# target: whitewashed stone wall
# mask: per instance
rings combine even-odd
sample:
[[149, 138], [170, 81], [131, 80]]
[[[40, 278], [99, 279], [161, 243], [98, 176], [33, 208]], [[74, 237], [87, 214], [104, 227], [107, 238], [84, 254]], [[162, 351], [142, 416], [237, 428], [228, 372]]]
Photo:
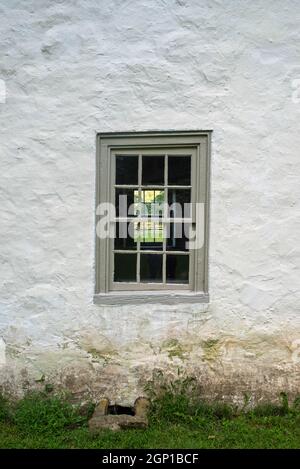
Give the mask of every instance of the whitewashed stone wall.
[[[130, 403], [142, 393], [145, 381], [151, 377], [154, 368], [173, 374], [179, 368], [197, 376], [205, 394], [240, 401], [246, 392], [256, 398], [276, 398], [281, 390], [294, 395], [300, 391], [300, 274], [299, 240], [300, 100], [300, 4], [298, 0], [77, 0], [3, 0], [0, 5], [1, 28], [0, 101], [1, 128], [0, 193], [1, 227], [0, 382], [5, 390], [19, 394], [29, 387], [49, 382], [69, 389], [77, 395], [107, 396], [120, 403]], [[94, 220], [95, 136], [97, 131], [146, 130], [213, 129], [210, 252], [210, 305], [100, 307], [93, 304], [94, 272]]]

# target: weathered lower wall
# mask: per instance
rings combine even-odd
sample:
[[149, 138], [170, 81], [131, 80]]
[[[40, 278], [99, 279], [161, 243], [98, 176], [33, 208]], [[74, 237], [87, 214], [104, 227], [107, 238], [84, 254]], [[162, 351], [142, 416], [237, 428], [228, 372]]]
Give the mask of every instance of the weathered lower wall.
[[[299, 183], [300, 113], [297, 85], [300, 75], [300, 4], [295, 0], [214, 1], [162, 0], [85, 1], [5, 0], [0, 4], [2, 57], [0, 71], [2, 92], [0, 107], [1, 123], [0, 196], [1, 218], [0, 238], [1, 286], [0, 311], [0, 382], [6, 391], [19, 393], [31, 386], [42, 386], [44, 380], [70, 389], [79, 397], [90, 393], [95, 399], [104, 394], [119, 402], [130, 403], [142, 392], [145, 381], [158, 369], [176, 373], [178, 368], [198, 377], [205, 395], [241, 401], [245, 392], [258, 398], [275, 398], [281, 390], [296, 395], [300, 389]], [[152, 129], [213, 129], [210, 247], [210, 305], [100, 307], [92, 304], [94, 277], [94, 207], [95, 135], [97, 131], [146, 130]]]
[[49, 311], [38, 315], [42, 325], [32, 323], [28, 331], [20, 323], [8, 328], [6, 338], [6, 362], [1, 369], [1, 381], [6, 392], [19, 394], [31, 387], [43, 388], [46, 383], [55, 383], [56, 388], [69, 389], [79, 399], [89, 396], [95, 399], [107, 394], [114, 402], [132, 404], [137, 396], [144, 393], [145, 382], [152, 379], [153, 373], [161, 369], [167, 376], [177, 377], [178, 369], [183, 376], [195, 376], [201, 385], [201, 391], [205, 397], [232, 400], [242, 403], [246, 394], [254, 399], [276, 399], [281, 391], [288, 392], [291, 397], [299, 394], [299, 374], [300, 344], [298, 330], [291, 328], [287, 321], [279, 321], [274, 328], [272, 315], [263, 314], [264, 318], [256, 315], [257, 325], [251, 324], [245, 317], [234, 319], [233, 314], [223, 320], [213, 308], [182, 306], [176, 309], [157, 306], [152, 308], [127, 308], [117, 307], [94, 312], [86, 310], [85, 321], [76, 320], [64, 328], [62, 321], [50, 327], [44, 315], [50, 315]]

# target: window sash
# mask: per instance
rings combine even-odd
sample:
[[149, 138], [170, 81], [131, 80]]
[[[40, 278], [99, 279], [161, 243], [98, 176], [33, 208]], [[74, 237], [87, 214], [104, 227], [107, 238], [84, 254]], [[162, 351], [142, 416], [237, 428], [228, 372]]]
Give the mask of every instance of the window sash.
[[[161, 154], [167, 152], [171, 154], [187, 154], [186, 150], [195, 152], [195, 167], [192, 171], [192, 177], [191, 186], [177, 186], [169, 185], [174, 189], [192, 188], [192, 202], [203, 202], [205, 209], [204, 218], [204, 245], [199, 249], [190, 252], [190, 284], [150, 284], [144, 283], [140, 285], [136, 283], [130, 284], [123, 282], [113, 284], [112, 278], [113, 266], [111, 257], [112, 253], [112, 240], [106, 239], [101, 240], [96, 236], [96, 259], [95, 270], [96, 276], [95, 291], [96, 295], [107, 293], [114, 290], [152, 290], [161, 289], [165, 292], [173, 290], [189, 289], [191, 293], [202, 293], [207, 299], [208, 287], [208, 233], [209, 211], [208, 202], [209, 198], [210, 140], [211, 131], [169, 131], [171, 132], [110, 133], [97, 135], [96, 208], [100, 202], [113, 201], [112, 192], [114, 190], [112, 176], [113, 152], [127, 153], [132, 155], [133, 151], [144, 154]], [[151, 188], [161, 189], [162, 186], [151, 185]], [[96, 225], [100, 217], [96, 215]], [[194, 210], [191, 219], [195, 219]], [[167, 183], [165, 189], [169, 189]], [[121, 187], [126, 188], [126, 184]], [[137, 187], [128, 185], [127, 187]]]
[[[110, 154], [110, 180], [111, 182], [110, 199], [114, 204], [115, 198], [115, 189], [120, 188], [126, 189], [129, 188], [137, 189], [139, 194], [139, 200], [141, 200], [141, 193], [142, 189], [158, 189], [164, 191], [164, 200], [166, 204], [168, 200], [168, 191], [171, 189], [191, 189], [191, 202], [193, 207], [196, 200], [196, 149], [182, 146], [175, 148], [165, 148], [151, 149], [139, 148], [122, 151], [122, 149], [112, 150]], [[145, 249], [141, 249], [140, 240], [137, 241], [137, 250], [116, 250], [114, 247], [114, 239], [110, 240], [109, 254], [110, 258], [110, 291], [139, 290], [191, 290], [193, 286], [194, 260], [193, 251], [171, 251], [166, 249], [166, 237], [164, 236], [162, 249], [158, 251]], [[168, 156], [189, 156], [191, 159], [191, 185], [168, 185]], [[114, 253], [126, 253], [137, 254], [137, 271], [136, 282], [118, 282], [114, 280]], [[116, 174], [116, 158], [118, 155], [125, 156], [138, 156], [138, 185], [116, 184], [115, 178]], [[142, 156], [164, 156], [164, 183], [160, 185], [142, 185]], [[140, 277], [140, 260], [142, 254], [148, 254], [162, 255], [162, 282], [141, 282]], [[167, 259], [167, 255], [184, 255], [189, 257], [189, 266], [188, 283], [183, 283], [167, 282], [167, 271], [166, 267]], [[166, 218], [165, 213], [163, 218], [151, 218], [151, 221], [158, 221], [164, 224], [168, 222], [194, 222], [193, 216], [187, 219], [183, 217], [177, 218]], [[114, 221], [123, 221], [128, 220], [138, 222], [143, 222], [146, 218], [139, 217], [116, 217]]]

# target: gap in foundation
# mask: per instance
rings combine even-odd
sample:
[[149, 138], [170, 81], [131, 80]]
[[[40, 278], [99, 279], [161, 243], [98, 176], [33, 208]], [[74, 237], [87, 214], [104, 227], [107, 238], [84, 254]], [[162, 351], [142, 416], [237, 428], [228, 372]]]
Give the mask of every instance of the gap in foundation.
[[135, 414], [134, 410], [132, 407], [128, 407], [117, 405], [111, 405], [109, 406], [108, 407], [108, 414], [113, 415], [129, 415], [134, 416]]

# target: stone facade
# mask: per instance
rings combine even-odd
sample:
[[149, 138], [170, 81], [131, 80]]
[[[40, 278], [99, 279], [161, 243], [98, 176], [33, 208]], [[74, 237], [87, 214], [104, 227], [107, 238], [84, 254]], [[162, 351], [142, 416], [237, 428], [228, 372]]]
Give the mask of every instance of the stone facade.
[[[0, 268], [1, 282], [0, 313], [0, 382], [4, 390], [19, 395], [27, 389], [48, 382], [72, 391], [75, 396], [109, 397], [111, 402], [132, 405], [154, 370], [162, 370], [167, 374], [177, 373], [178, 368], [198, 379], [205, 395], [241, 402], [246, 392], [255, 399], [276, 398], [282, 390], [294, 396], [300, 391], [300, 340], [299, 171], [300, 63], [300, 3], [296, 0], [226, 0], [107, 0], [95, 1], [3, 0], [0, 5], [2, 58], [0, 66], [1, 91], [1, 191]], [[140, 131], [153, 130], [213, 129], [212, 142], [210, 250], [209, 269], [210, 301], [208, 305], [157, 305], [101, 307], [93, 304], [94, 263], [95, 137], [98, 131]]]

